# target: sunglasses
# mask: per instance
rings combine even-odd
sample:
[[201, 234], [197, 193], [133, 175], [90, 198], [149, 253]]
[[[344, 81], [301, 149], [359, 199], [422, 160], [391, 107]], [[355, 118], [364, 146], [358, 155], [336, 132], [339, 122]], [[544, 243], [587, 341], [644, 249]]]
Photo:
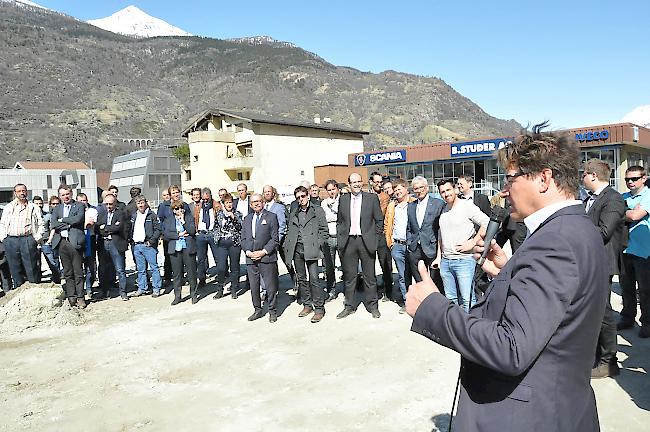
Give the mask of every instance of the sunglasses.
[[637, 176], [633, 177], [625, 177], [624, 181], [625, 180], [627, 182], [635, 182], [642, 178], [644, 176]]
[[299, 194], [295, 196], [297, 197], [295, 198], [300, 199], [305, 198], [308, 196], [305, 194]]

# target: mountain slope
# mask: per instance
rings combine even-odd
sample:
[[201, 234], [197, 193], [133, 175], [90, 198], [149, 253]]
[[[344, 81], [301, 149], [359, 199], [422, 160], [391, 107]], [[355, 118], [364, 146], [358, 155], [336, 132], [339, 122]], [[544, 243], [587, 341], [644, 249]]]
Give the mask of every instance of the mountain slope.
[[114, 156], [130, 149], [121, 139], [151, 137], [164, 144], [184, 142], [179, 138], [180, 130], [193, 116], [210, 107], [246, 109], [267, 115], [295, 118], [308, 121], [317, 114], [331, 118], [332, 122], [371, 131], [366, 147], [415, 144], [447, 139], [511, 134], [520, 127], [516, 122], [500, 120], [490, 116], [441, 80], [389, 71], [374, 74], [332, 65], [314, 54], [292, 46], [227, 41], [195, 37], [169, 37], [137, 39], [112, 33], [57, 13], [20, 7], [0, 2], [0, 80], [0, 163], [10, 166], [16, 159], [93, 161], [94, 167], [107, 168]]
[[637, 125], [645, 127], [650, 128], [650, 105], [644, 105], [635, 108], [630, 112], [625, 115], [621, 121], [633, 123]]

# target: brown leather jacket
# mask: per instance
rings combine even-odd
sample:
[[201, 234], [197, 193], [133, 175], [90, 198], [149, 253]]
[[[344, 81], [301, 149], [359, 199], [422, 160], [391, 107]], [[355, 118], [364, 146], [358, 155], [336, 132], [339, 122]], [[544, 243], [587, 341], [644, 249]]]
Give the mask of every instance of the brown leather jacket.
[[[387, 244], [389, 249], [393, 246], [393, 235], [394, 220], [396, 201], [391, 199], [387, 206], [385, 211], [384, 224], [384, 231]], [[409, 203], [415, 201], [416, 199], [410, 196], [408, 200]]]

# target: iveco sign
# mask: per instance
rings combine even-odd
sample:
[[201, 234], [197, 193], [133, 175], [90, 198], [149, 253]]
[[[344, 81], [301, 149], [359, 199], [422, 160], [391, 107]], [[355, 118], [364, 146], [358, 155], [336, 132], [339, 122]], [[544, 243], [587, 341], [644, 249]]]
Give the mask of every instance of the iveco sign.
[[451, 144], [451, 157], [463, 157], [484, 155], [488, 155], [499, 149], [505, 147], [509, 140], [505, 138], [501, 138], [497, 139], [481, 141], [454, 143]]
[[583, 142], [596, 141], [601, 140], [605, 140], [609, 138], [609, 130], [601, 130], [603, 131], [588, 132], [580, 133], [576, 133], [575, 136], [576, 141]]
[[356, 155], [355, 160], [355, 166], [373, 165], [400, 162], [406, 161], [406, 150], [400, 150], [398, 151], [394, 151], [378, 153], [370, 153], [360, 154]]

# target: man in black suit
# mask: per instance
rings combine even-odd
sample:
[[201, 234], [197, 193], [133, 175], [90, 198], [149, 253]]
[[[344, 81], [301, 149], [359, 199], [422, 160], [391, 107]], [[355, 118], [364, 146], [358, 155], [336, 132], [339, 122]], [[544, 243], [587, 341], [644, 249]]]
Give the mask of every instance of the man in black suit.
[[473, 178], [468, 175], [460, 175], [457, 181], [457, 185], [459, 193], [459, 198], [472, 201], [483, 213], [489, 216], [491, 215], [491, 207], [489, 199], [486, 195], [479, 192], [473, 189]]
[[106, 211], [99, 213], [96, 225], [98, 232], [98, 254], [100, 262], [100, 290], [103, 290], [104, 295], [107, 299], [110, 295], [110, 290], [114, 283], [114, 273], [108, 270], [112, 268], [117, 274], [118, 279], [119, 293], [122, 300], [129, 301], [126, 290], [125, 253], [128, 247], [129, 218], [124, 209], [116, 209], [116, 199], [114, 195], [109, 194], [105, 196], [103, 203]]
[[[576, 199], [579, 182], [580, 149], [572, 136], [542, 133], [543, 124], [534, 126], [533, 132], [525, 132], [497, 152], [497, 159], [506, 172], [505, 190], [512, 205], [511, 212], [515, 219], [524, 219], [530, 234], [510, 260], [498, 245], [492, 242], [483, 269], [494, 278], [485, 294], [467, 314], [440, 294], [428, 276], [424, 264], [420, 264], [422, 282], [412, 285], [407, 295], [407, 312], [414, 317], [412, 330], [460, 353], [462, 357], [461, 389], [455, 429], [463, 432], [520, 431], [590, 432], [600, 430], [594, 394], [590, 384], [590, 373], [594, 359], [594, 352], [609, 290], [607, 254], [600, 234], [585, 213], [583, 203]], [[483, 252], [484, 242], [480, 239], [474, 250], [477, 254]]]
[[337, 315], [338, 319], [346, 317], [354, 313], [356, 309], [354, 302], [357, 283], [358, 266], [360, 261], [365, 289], [365, 298], [364, 303], [367, 310], [372, 314], [373, 318], [380, 318], [381, 314], [378, 309], [378, 301], [375, 271], [375, 258], [380, 237], [383, 236], [383, 216], [377, 194], [362, 192], [362, 177], [357, 173], [353, 173], [348, 177], [351, 193], [342, 195], [339, 202], [337, 225], [337, 247], [339, 251], [345, 284], [345, 295], [344, 310]]
[[65, 293], [71, 306], [77, 306], [83, 309], [86, 305], [84, 294], [85, 279], [83, 269], [83, 252], [85, 248], [85, 235], [84, 231], [85, 211], [83, 204], [73, 201], [71, 188], [67, 185], [61, 185], [58, 190], [61, 203], [55, 207], [51, 215], [50, 228], [56, 230], [52, 242], [52, 248], [57, 249], [63, 266], [65, 281]]
[[[585, 163], [582, 181], [585, 188], [589, 193], [589, 197], [585, 201], [586, 213], [600, 232], [606, 249], [609, 263], [609, 280], [611, 287], [612, 276], [619, 274], [620, 258], [624, 246], [625, 220], [626, 205], [621, 195], [609, 185], [611, 169], [608, 163], [597, 159], [591, 159]], [[619, 375], [619, 369], [616, 356], [617, 348], [617, 334], [616, 325], [609, 295], [608, 294], [605, 311], [602, 321], [596, 353], [596, 360], [591, 374], [592, 378], [602, 378]]]
[[260, 278], [264, 279], [267, 295], [267, 301], [269, 313], [269, 322], [277, 322], [276, 299], [278, 284], [277, 249], [279, 244], [279, 229], [277, 215], [264, 209], [262, 194], [253, 194], [250, 199], [252, 210], [244, 220], [242, 226], [242, 233], [241, 246], [246, 256], [247, 270], [254, 312], [247, 320], [252, 321], [263, 317], [260, 287]]
[[248, 214], [252, 212], [252, 203], [248, 195], [247, 185], [244, 183], [239, 183], [237, 189], [238, 197], [233, 200], [233, 209], [238, 211], [242, 214], [242, 218], [245, 218]]
[[[439, 218], [445, 206], [445, 202], [430, 195], [428, 181], [423, 176], [416, 176], [412, 181], [412, 188], [418, 200], [408, 204], [407, 213], [407, 253], [411, 273], [417, 282], [421, 281], [418, 269], [418, 261], [423, 260], [427, 268], [431, 267], [438, 254]], [[443, 286], [439, 268], [432, 268], [433, 278], [439, 288]]]

